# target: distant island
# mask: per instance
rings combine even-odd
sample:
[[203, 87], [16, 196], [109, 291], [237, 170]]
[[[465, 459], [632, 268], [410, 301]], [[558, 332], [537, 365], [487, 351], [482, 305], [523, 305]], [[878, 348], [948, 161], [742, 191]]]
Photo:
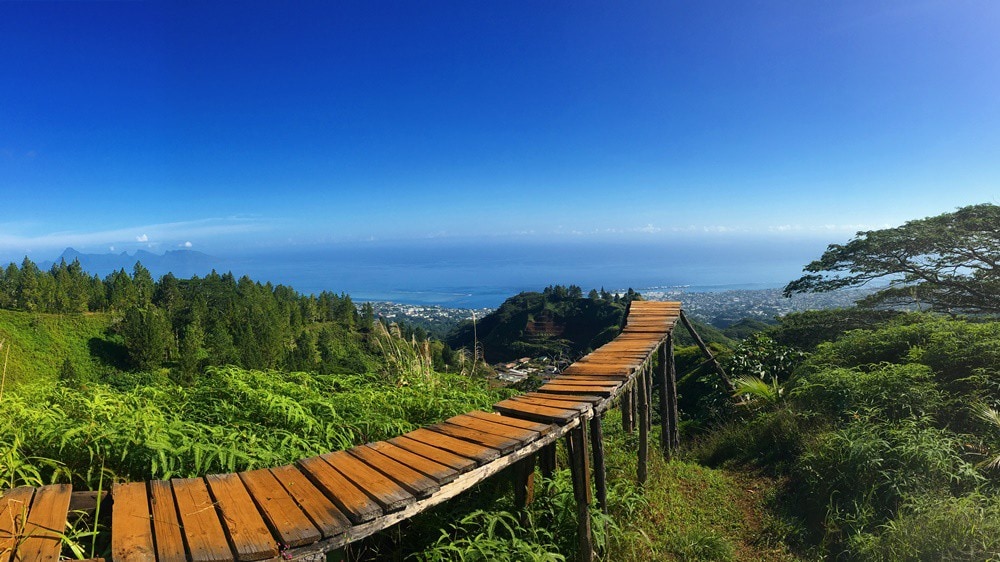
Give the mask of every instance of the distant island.
[[104, 276], [122, 269], [130, 273], [138, 260], [155, 278], [170, 273], [182, 278], [190, 277], [195, 275], [202, 276], [210, 273], [212, 269], [219, 269], [226, 264], [225, 260], [197, 251], [188, 249], [170, 250], [161, 255], [144, 250], [138, 250], [131, 256], [128, 252], [99, 254], [93, 253], [82, 253], [73, 248], [66, 248], [55, 261], [43, 261], [38, 264], [39, 269], [46, 270], [63, 260], [68, 264], [78, 260], [83, 270], [89, 273]]

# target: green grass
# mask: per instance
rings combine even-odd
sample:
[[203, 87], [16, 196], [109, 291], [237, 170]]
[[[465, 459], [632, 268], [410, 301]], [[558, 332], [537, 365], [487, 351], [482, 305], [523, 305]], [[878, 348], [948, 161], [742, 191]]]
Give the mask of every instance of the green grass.
[[64, 361], [68, 359], [78, 373], [89, 374], [95, 373], [100, 367], [92, 352], [92, 347], [96, 346], [99, 355], [101, 347], [98, 342], [106, 341], [104, 334], [110, 323], [110, 317], [106, 314], [67, 314], [63, 315], [19, 312], [0, 309], [0, 341], [4, 341], [4, 349], [0, 350], [0, 370], [5, 356], [7, 360], [6, 384], [8, 389], [19, 384], [38, 381], [52, 381], [57, 378]]

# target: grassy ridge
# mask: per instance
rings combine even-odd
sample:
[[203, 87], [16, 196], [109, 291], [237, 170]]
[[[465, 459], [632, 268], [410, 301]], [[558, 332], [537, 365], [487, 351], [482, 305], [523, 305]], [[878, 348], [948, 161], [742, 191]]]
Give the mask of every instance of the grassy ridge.
[[93, 373], [99, 370], [100, 362], [93, 357], [91, 349], [98, 342], [105, 341], [105, 333], [110, 324], [110, 316], [104, 313], [82, 314], [58, 314], [26, 313], [0, 309], [0, 341], [4, 341], [4, 349], [0, 351], [0, 365], [7, 356], [7, 389], [22, 383], [56, 380], [64, 362], [68, 359], [78, 373]]

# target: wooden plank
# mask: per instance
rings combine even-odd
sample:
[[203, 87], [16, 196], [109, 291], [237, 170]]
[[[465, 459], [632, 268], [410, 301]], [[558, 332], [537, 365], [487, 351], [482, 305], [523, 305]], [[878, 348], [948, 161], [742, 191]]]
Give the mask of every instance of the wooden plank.
[[210, 491], [215, 500], [232, 545], [236, 552], [238, 561], [248, 562], [275, 557], [279, 552], [275, 541], [244, 484], [237, 474], [214, 474], [205, 477]]
[[530, 420], [539, 421], [545, 423], [554, 423], [563, 424], [567, 423], [579, 415], [578, 411], [537, 405], [508, 399], [500, 402], [494, 405], [495, 410], [505, 415], [515, 417], [519, 417]]
[[552, 394], [552, 397], [544, 396], [540, 396], [536, 393], [512, 397], [511, 400], [541, 406], [575, 411], [579, 413], [586, 413], [592, 409], [591, 404], [579, 402], [572, 400], [562, 400]]
[[453, 453], [413, 439], [409, 438], [404, 435], [387, 441], [388, 443], [424, 457], [434, 462], [441, 464], [450, 468], [461, 474], [473, 469], [477, 466], [477, 462], [473, 459], [458, 455]]
[[380, 453], [374, 449], [364, 446], [351, 448], [348, 452], [369, 466], [380, 472], [400, 485], [415, 497], [422, 498], [438, 491], [440, 487], [437, 482], [420, 472], [387, 456]]
[[0, 498], [0, 562], [9, 562], [12, 553], [24, 536], [24, 529], [27, 518], [30, 511], [31, 501], [36, 490], [31, 487], [20, 487], [6, 490]]
[[527, 444], [536, 440], [541, 436], [538, 432], [511, 426], [489, 420], [467, 415], [460, 415], [447, 419], [446, 423], [467, 427], [488, 433], [516, 440], [523, 445]]
[[[365, 445], [365, 446], [389, 458], [423, 474], [434, 480], [440, 485], [446, 484], [457, 478], [459, 471], [388, 442], [376, 442]], [[471, 465], [475, 467], [475, 463], [470, 461]]]
[[170, 481], [155, 480], [149, 482], [149, 494], [153, 531], [155, 538], [156, 553], [158, 562], [181, 562], [187, 559], [182, 531], [172, 487]]
[[405, 434], [405, 437], [475, 460], [480, 465], [485, 464], [501, 456], [501, 452], [493, 448], [472, 443], [422, 428]]
[[353, 523], [357, 524], [371, 520], [383, 514], [383, 510], [378, 503], [371, 498], [350, 480], [319, 456], [299, 460], [298, 465], [303, 471], [326, 496], [334, 502], [337, 506]]
[[322, 538], [322, 534], [268, 469], [261, 469], [238, 474], [239, 475], [272, 532], [279, 538], [281, 543], [293, 547], [314, 543]]
[[26, 537], [15, 553], [14, 561], [55, 562], [59, 560], [62, 545], [61, 536], [65, 533], [67, 513], [73, 488], [67, 484], [58, 484], [40, 487], [36, 489], [24, 529]]
[[543, 436], [554, 430], [556, 426], [552, 424], [545, 424], [502, 415], [497, 413], [491, 413], [475, 410], [465, 414], [465, 415], [496, 423], [499, 423], [510, 426], [536, 432]]
[[561, 401], [570, 402], [591, 406], [595, 404], [606, 402], [607, 397], [591, 394], [559, 394], [540, 392], [536, 391], [522, 395], [524, 397], [538, 398], [540, 399]]
[[189, 479], [175, 479], [171, 481], [186, 543], [193, 561], [198, 562], [222, 562], [234, 560], [234, 555], [231, 550], [221, 522], [204, 480], [199, 477]]
[[115, 484], [112, 488], [113, 499], [111, 539], [112, 545], [112, 558], [119, 562], [136, 562], [153, 559], [155, 555], [155, 549], [148, 493], [145, 481], [133, 483]]
[[282, 466], [269, 469], [271, 473], [295, 501], [325, 538], [336, 537], [351, 527], [351, 522], [331, 500], [321, 491], [297, 468], [293, 466]]
[[616, 390], [619, 385], [578, 384], [571, 384], [567, 383], [555, 384], [552, 383], [541, 386], [537, 392], [555, 394], [567, 394], [572, 395], [577, 394], [590, 395], [609, 396]]
[[348, 478], [377, 502], [387, 513], [399, 510], [415, 502], [415, 497], [399, 484], [345, 451], [339, 451], [323, 455], [320, 457]]
[[520, 447], [521, 443], [516, 440], [502, 437], [462, 426], [446, 423], [441, 423], [429, 427], [426, 429], [449, 436], [492, 448], [497, 450], [505, 455]]

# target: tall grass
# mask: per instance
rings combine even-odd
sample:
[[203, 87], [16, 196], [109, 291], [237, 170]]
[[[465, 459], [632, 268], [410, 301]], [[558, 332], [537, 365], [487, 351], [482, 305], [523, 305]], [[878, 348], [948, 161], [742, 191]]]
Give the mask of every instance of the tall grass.
[[304, 457], [390, 437], [468, 410], [487, 408], [503, 396], [468, 378], [444, 374], [411, 380], [405, 385], [385, 385], [380, 376], [289, 373], [212, 367], [189, 388], [167, 382], [123, 391], [100, 383], [78, 389], [43, 383], [21, 386], [8, 392], [0, 406], [0, 481], [4, 487], [62, 482], [94, 488], [105, 477], [131, 480], [158, 479], [234, 471], [285, 464]]

